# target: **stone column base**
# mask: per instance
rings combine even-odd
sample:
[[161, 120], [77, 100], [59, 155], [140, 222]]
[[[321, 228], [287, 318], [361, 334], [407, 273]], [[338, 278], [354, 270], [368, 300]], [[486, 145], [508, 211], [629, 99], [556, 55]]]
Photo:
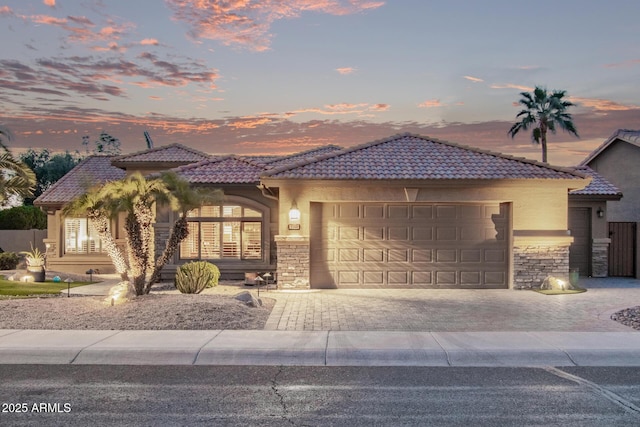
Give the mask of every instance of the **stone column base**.
[[535, 288], [541, 285], [545, 278], [549, 275], [568, 280], [569, 276], [569, 250], [570, 242], [561, 241], [560, 240], [555, 244], [550, 244], [529, 242], [525, 245], [514, 245], [513, 252], [514, 289], [528, 289]]
[[277, 262], [278, 284], [279, 289], [310, 289], [309, 273], [310, 271], [310, 241], [308, 236], [292, 236], [282, 235], [280, 236], [275, 236], [275, 240], [277, 249]]
[[611, 239], [607, 238], [601, 238], [597, 239], [593, 239], [592, 244], [592, 277], [608, 277], [608, 250]]

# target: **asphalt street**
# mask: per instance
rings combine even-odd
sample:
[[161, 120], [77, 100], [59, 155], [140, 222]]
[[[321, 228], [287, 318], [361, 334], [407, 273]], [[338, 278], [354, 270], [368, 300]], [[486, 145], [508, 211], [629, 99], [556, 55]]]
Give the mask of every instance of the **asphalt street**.
[[123, 425], [217, 425], [315, 426], [426, 425], [467, 426], [471, 425], [522, 426], [631, 426], [640, 424], [640, 367], [489, 368], [427, 367], [330, 367], [172, 366], [0, 365], [0, 425], [20, 426]]

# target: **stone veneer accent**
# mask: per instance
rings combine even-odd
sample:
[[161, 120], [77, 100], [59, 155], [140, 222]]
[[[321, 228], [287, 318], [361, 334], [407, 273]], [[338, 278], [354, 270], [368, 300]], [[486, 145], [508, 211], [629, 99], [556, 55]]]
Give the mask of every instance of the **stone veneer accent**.
[[310, 284], [309, 280], [310, 274], [310, 244], [309, 237], [305, 236], [290, 236], [282, 235], [280, 236], [275, 236], [275, 240], [277, 248], [277, 261], [278, 287], [281, 289], [310, 289]]
[[593, 239], [592, 246], [592, 277], [608, 277], [608, 250], [611, 239], [607, 238], [600, 238], [598, 239]]
[[513, 266], [514, 272], [514, 289], [528, 289], [539, 286], [547, 276], [551, 275], [565, 279], [569, 279], [569, 245], [541, 245], [527, 244], [529, 245], [514, 246], [513, 251], [514, 262]]

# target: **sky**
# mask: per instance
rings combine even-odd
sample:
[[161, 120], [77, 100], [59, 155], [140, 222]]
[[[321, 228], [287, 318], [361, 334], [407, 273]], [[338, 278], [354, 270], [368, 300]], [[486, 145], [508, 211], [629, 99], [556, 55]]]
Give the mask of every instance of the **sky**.
[[640, 3], [636, 0], [480, 0], [53, 0], [0, 0], [0, 122], [16, 135], [8, 145], [18, 153], [26, 148], [83, 151], [82, 136], [95, 140], [103, 130], [119, 139], [124, 154], [147, 148], [143, 132], [148, 130], [156, 147], [176, 142], [212, 154], [286, 154], [330, 143], [346, 147], [409, 132], [540, 161], [540, 147], [532, 144], [528, 131], [513, 139], [506, 135], [521, 108], [517, 104], [521, 93], [537, 86], [566, 91], [580, 139], [561, 131], [549, 137], [549, 163], [566, 166], [577, 164], [619, 128], [640, 129]]

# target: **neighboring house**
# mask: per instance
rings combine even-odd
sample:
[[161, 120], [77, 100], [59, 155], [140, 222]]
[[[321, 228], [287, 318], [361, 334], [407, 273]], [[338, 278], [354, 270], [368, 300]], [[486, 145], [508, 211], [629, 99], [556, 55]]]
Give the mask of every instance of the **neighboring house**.
[[606, 202], [606, 232], [611, 241], [609, 251], [609, 257], [608, 270], [609, 276], [635, 277], [640, 279], [640, 251], [638, 250], [640, 213], [640, 161], [640, 130], [633, 130], [619, 129], [582, 162], [580, 166], [587, 166], [619, 188], [624, 197]]
[[622, 194], [619, 189], [610, 183], [600, 175], [587, 166], [580, 166], [575, 169], [584, 174], [592, 177], [590, 184], [584, 189], [574, 190], [569, 193], [568, 227], [574, 240], [570, 248], [570, 270], [577, 270], [581, 276], [608, 277], [608, 258], [610, 241], [606, 219], [607, 201], [621, 200]]
[[[49, 211], [48, 261], [51, 268], [84, 269], [98, 267], [97, 258], [85, 252], [87, 262], [83, 262], [73, 245], [58, 210], [83, 189], [67, 189], [85, 173], [87, 162], [101, 162], [105, 172], [123, 175], [135, 169], [151, 173], [170, 168], [194, 185], [223, 188], [226, 200], [218, 206], [205, 206], [189, 214], [190, 234], [164, 275], [169, 279], [180, 264], [195, 259], [207, 259], [219, 266], [224, 277], [240, 277], [246, 272], [275, 272], [282, 287], [318, 288], [379, 287], [450, 288], [525, 288], [540, 283], [549, 274], [567, 277], [570, 263], [569, 248], [574, 240], [567, 227], [569, 202], [568, 191], [583, 190], [597, 175], [592, 171], [558, 167], [411, 134], [404, 134], [345, 149], [331, 145], [290, 156], [208, 156], [175, 166], [164, 147], [109, 159], [87, 160], [35, 201]], [[162, 250], [174, 213], [158, 210], [155, 228], [156, 250]], [[109, 268], [105, 255], [101, 268]], [[196, 151], [182, 147], [182, 154]]]

